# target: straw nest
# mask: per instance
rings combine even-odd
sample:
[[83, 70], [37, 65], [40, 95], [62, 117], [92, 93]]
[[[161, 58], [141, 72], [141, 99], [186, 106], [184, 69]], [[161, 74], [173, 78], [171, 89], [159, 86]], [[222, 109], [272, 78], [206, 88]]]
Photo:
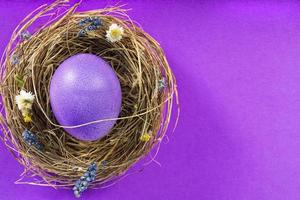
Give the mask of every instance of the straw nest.
[[[45, 186], [62, 187], [72, 186], [77, 179], [81, 176], [92, 162], [96, 162], [99, 168], [96, 180], [92, 185], [102, 184], [114, 180], [125, 172], [131, 166], [147, 154], [154, 146], [158, 147], [167, 130], [170, 121], [173, 98], [177, 96], [176, 83], [162, 50], [157, 42], [134, 23], [126, 14], [126, 10], [117, 6], [97, 10], [81, 12], [76, 12], [77, 4], [67, 9], [66, 1], [57, 1], [50, 5], [44, 5], [33, 12], [22, 21], [13, 33], [10, 41], [3, 55], [1, 63], [1, 93], [3, 102], [1, 118], [2, 132], [1, 139], [15, 157], [24, 167], [24, 172], [16, 183], [26, 183]], [[51, 110], [49, 99], [49, 87], [51, 78], [59, 64], [69, 57], [79, 53], [91, 53], [100, 56], [108, 62], [115, 71], [120, 81], [122, 90], [122, 110], [115, 125], [108, 135], [99, 140], [91, 142], [81, 141], [69, 135], [56, 121]], [[35, 98], [32, 110], [32, 122], [25, 123], [15, 101], [16, 96], [22, 88], [33, 93]], [[97, 16], [103, 21], [100, 30], [91, 31], [84, 37], [77, 36], [80, 29], [78, 22], [87, 16]], [[124, 35], [121, 41], [113, 43], [107, 41], [105, 37], [106, 31], [111, 23], [115, 23], [124, 27]], [[45, 147], [42, 152], [23, 141], [22, 133], [26, 129], [34, 133]], [[37, 20], [47, 18], [41, 27], [35, 29], [31, 37], [24, 41], [19, 40], [20, 34], [31, 27]], [[94, 123], [100, 123], [109, 119], [101, 119], [72, 127], [74, 128]], [[143, 141], [139, 138], [145, 133], [151, 136], [149, 141]], [[159, 81], [165, 79], [166, 88], [159, 87]], [[22, 77], [24, 83], [21, 87], [16, 76]], [[17, 58], [17, 63], [11, 60]], [[153, 156], [149, 160], [153, 160]]]

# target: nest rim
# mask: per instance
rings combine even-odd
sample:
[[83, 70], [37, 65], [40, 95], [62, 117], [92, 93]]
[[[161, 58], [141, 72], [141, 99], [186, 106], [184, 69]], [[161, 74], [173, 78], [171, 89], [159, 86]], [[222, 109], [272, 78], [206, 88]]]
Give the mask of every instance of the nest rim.
[[[24, 167], [24, 172], [16, 183], [22, 183], [45, 186], [69, 188], [82, 175], [89, 164], [95, 161], [100, 169], [97, 173], [97, 177], [92, 186], [102, 185], [118, 179], [122, 175], [135, 163], [146, 156], [154, 147], [158, 147], [154, 155], [158, 152], [160, 143], [166, 134], [170, 122], [174, 97], [178, 106], [178, 98], [176, 80], [169, 66], [163, 51], [158, 43], [127, 16], [126, 10], [121, 7], [117, 6], [91, 11], [77, 12], [78, 3], [66, 10], [52, 21], [39, 28], [27, 41], [18, 41], [18, 35], [42, 16], [51, 13], [56, 9], [65, 6], [66, 1], [59, 0], [49, 6], [41, 7], [24, 19], [16, 29], [3, 55], [1, 63], [1, 84], [0, 89], [3, 102], [2, 108], [6, 111], [0, 115], [0, 123], [2, 130], [0, 138], [17, 159]], [[49, 90], [51, 77], [59, 64], [69, 57], [78, 53], [91, 53], [101, 57], [109, 63], [116, 72], [121, 84], [122, 92], [122, 110], [114, 127], [108, 135], [100, 140], [88, 142], [79, 140], [69, 135], [56, 121], [51, 111], [49, 99]], [[34, 93], [36, 98], [33, 108], [33, 122], [28, 124], [24, 122], [13, 98], [20, 90], [13, 76], [21, 73], [27, 76], [24, 86], [25, 89]], [[79, 20], [88, 16], [98, 16], [104, 23], [99, 31], [92, 32], [85, 38], [75, 36], [81, 28], [77, 25]], [[109, 43], [104, 39], [105, 31], [110, 23], [117, 23], [125, 29], [125, 37], [118, 43]], [[25, 128], [37, 134], [38, 138], [45, 143], [45, 153], [25, 143], [22, 139], [22, 132]], [[139, 141], [140, 135], [144, 133], [150, 133], [152, 139], [147, 142]], [[166, 79], [168, 87], [160, 91], [157, 84], [162, 78]], [[12, 65], [10, 61], [11, 57], [17, 54], [21, 57], [18, 65]], [[74, 128], [113, 119], [101, 119], [72, 127]], [[34, 180], [24, 181], [27, 177], [41, 177]], [[179, 110], [174, 127], [178, 120]], [[108, 165], [102, 165], [104, 160]], [[150, 157], [150, 161], [155, 159]]]

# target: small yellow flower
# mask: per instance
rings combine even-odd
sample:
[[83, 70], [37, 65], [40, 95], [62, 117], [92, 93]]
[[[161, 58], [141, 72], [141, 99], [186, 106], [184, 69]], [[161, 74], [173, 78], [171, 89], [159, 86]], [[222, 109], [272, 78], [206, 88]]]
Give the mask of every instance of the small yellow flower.
[[124, 31], [123, 27], [122, 27], [118, 25], [113, 23], [113, 24], [110, 25], [109, 30], [106, 31], [106, 39], [110, 42], [116, 42], [121, 40], [124, 33]]
[[24, 122], [25, 122], [27, 123], [32, 122], [32, 118], [30, 114], [29, 113], [25, 113], [27, 114], [23, 115]]
[[149, 141], [151, 137], [148, 133], [145, 133], [141, 135], [140, 140], [144, 142], [148, 142]]

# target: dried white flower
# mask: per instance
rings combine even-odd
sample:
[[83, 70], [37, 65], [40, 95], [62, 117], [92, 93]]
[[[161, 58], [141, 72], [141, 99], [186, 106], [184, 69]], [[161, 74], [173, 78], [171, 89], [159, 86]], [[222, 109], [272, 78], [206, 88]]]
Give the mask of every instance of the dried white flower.
[[122, 27], [118, 25], [113, 23], [113, 24], [110, 25], [109, 30], [106, 31], [106, 39], [110, 42], [116, 42], [121, 40], [122, 38], [123, 33], [124, 35], [124, 31], [123, 27]]
[[31, 92], [26, 92], [25, 90], [21, 90], [19, 94], [20, 95], [17, 95], [15, 99], [16, 101], [17, 106], [18, 104], [18, 109], [22, 111], [22, 113], [26, 113], [30, 110], [31, 110], [33, 102], [35, 97], [34, 96]]

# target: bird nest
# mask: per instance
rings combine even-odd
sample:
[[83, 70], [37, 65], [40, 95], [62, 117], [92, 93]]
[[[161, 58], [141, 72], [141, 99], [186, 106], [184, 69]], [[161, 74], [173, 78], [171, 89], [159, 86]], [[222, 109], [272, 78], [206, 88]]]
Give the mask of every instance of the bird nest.
[[[80, 12], [76, 11], [79, 3], [67, 9], [66, 1], [57, 1], [53, 4], [42, 6], [33, 12], [22, 21], [12, 35], [1, 60], [1, 77], [2, 113], [0, 117], [2, 128], [1, 139], [15, 157], [24, 167], [24, 172], [17, 182], [56, 187], [66, 187], [73, 186], [93, 161], [100, 170], [97, 171], [96, 178], [92, 186], [114, 180], [128, 170], [128, 168], [150, 152], [154, 146], [158, 147], [167, 130], [170, 120], [173, 101], [177, 94], [175, 79], [162, 50], [158, 43], [131, 20], [126, 14], [126, 10], [121, 7], [117, 6], [96, 10]], [[122, 93], [122, 105], [120, 114], [114, 126], [108, 135], [98, 140], [89, 142], [78, 140], [65, 132], [64, 127], [58, 124], [51, 110], [49, 99], [50, 80], [58, 66], [69, 57], [80, 53], [90, 53], [100, 56], [109, 63], [116, 73], [120, 81]], [[21, 89], [32, 92], [36, 97], [32, 106], [32, 122], [25, 122], [15, 100]], [[112, 23], [122, 26], [125, 32], [121, 41], [112, 43], [105, 38], [106, 31]], [[100, 28], [96, 30], [86, 30], [82, 36], [82, 27], [77, 24], [87, 17], [95, 17], [100, 18], [102, 23]], [[28, 144], [22, 135], [25, 129], [35, 134], [43, 146], [43, 150]], [[26, 31], [40, 19], [48, 19], [30, 35]], [[101, 119], [68, 128], [75, 128], [114, 119]], [[154, 158], [149, 156], [150, 161]]]

